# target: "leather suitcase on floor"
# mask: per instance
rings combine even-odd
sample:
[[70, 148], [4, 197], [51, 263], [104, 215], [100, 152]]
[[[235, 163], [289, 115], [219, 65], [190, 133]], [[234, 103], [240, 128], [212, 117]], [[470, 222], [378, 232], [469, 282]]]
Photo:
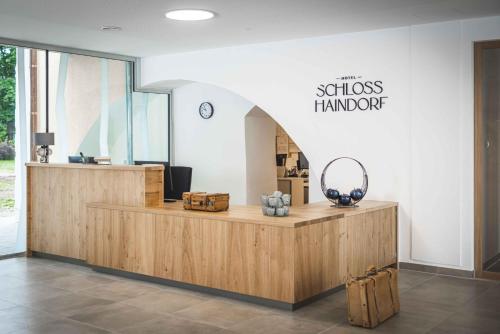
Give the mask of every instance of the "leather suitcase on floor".
[[398, 313], [400, 308], [398, 284], [398, 270], [391, 268], [385, 269], [378, 271], [373, 266], [367, 270], [367, 275], [362, 277], [352, 278], [346, 283], [348, 310], [348, 319], [351, 325], [360, 326], [367, 328], [373, 328]]
[[229, 206], [229, 194], [225, 193], [191, 193], [191, 210], [209, 211], [211, 212], [224, 211], [228, 210]]

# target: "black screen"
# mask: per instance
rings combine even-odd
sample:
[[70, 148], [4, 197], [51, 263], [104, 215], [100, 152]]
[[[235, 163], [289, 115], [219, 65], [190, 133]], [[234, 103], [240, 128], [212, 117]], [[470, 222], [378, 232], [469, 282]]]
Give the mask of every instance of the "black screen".
[[298, 168], [302, 170], [303, 169], [309, 169], [309, 165], [308, 161], [305, 156], [302, 152], [299, 152]]

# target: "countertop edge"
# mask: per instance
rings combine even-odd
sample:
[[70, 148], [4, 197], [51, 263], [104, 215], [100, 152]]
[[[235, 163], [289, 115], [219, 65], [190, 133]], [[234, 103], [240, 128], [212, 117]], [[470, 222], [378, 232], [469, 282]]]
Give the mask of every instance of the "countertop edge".
[[282, 218], [276, 216], [275, 218], [263, 216], [263, 219], [274, 219], [277, 221], [271, 221], [257, 220], [249, 218], [237, 217], [228, 217], [211, 215], [211, 212], [198, 211], [194, 210], [171, 210], [166, 208], [150, 207], [140, 207], [119, 205], [102, 203], [87, 203], [87, 208], [97, 208], [115, 210], [124, 210], [134, 212], [158, 214], [165, 214], [180, 217], [186, 217], [210, 220], [214, 220], [234, 222], [262, 225], [286, 228], [296, 228], [309, 225], [323, 222], [331, 220], [340, 219], [344, 217], [344, 213], [337, 213], [314, 218], [292, 217], [300, 221], [292, 222], [288, 222], [284, 219], [291, 218], [290, 216]]
[[125, 170], [130, 171], [153, 170], [165, 170], [163, 165], [116, 165], [108, 165], [86, 164], [82, 164], [76, 163], [72, 164], [68, 163], [67, 164], [59, 163], [40, 163], [30, 162], [25, 164], [26, 167], [54, 168], [79, 169], [109, 170]]

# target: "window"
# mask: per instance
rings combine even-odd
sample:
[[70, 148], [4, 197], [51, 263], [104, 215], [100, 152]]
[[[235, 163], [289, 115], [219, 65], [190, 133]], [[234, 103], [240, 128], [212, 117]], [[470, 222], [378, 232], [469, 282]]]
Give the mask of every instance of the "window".
[[114, 164], [132, 163], [135, 155], [137, 160], [169, 160], [169, 94], [160, 94], [132, 92], [132, 82], [131, 63], [126, 61], [57, 52], [48, 52], [49, 70], [49, 108], [46, 114], [46, 51], [19, 47], [0, 45], [0, 183], [2, 187], [0, 200], [0, 257], [26, 251], [26, 175], [25, 162], [38, 160], [35, 147], [32, 142], [32, 133], [49, 131], [55, 133], [55, 144], [51, 148], [53, 152], [49, 162], [67, 163], [69, 155], [77, 155], [81, 152], [89, 156], [109, 156]]
[[169, 161], [169, 95], [163, 94], [145, 93], [133, 92], [133, 156], [135, 160], [156, 161]]
[[[157, 160], [168, 161], [169, 151], [169, 123], [168, 94], [131, 92], [131, 63], [124, 61], [55, 52], [49, 52], [49, 131], [55, 133], [55, 143], [50, 161], [64, 163], [68, 161], [68, 156], [82, 153], [87, 156], [109, 156], [114, 164], [123, 164], [132, 163], [132, 160]], [[35, 132], [44, 132], [46, 126], [45, 103], [45, 51], [38, 51], [34, 54], [37, 66], [37, 87], [32, 87], [32, 94], [36, 95], [37, 106], [32, 114], [32, 124], [36, 124]]]

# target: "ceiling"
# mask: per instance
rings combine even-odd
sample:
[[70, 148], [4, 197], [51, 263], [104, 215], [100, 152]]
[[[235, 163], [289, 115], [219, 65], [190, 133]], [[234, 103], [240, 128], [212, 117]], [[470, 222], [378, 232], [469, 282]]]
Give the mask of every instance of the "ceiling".
[[[134, 56], [146, 56], [239, 45], [344, 33], [485, 16], [500, 15], [500, 0], [265, 0], [244, 1], [240, 0], [72, 0], [0, 0], [0, 37]], [[188, 22], [172, 21], [165, 18], [164, 14], [168, 9], [195, 8], [212, 10], [217, 14], [216, 18], [208, 21]], [[123, 31], [100, 31], [102, 25], [121, 26]]]

